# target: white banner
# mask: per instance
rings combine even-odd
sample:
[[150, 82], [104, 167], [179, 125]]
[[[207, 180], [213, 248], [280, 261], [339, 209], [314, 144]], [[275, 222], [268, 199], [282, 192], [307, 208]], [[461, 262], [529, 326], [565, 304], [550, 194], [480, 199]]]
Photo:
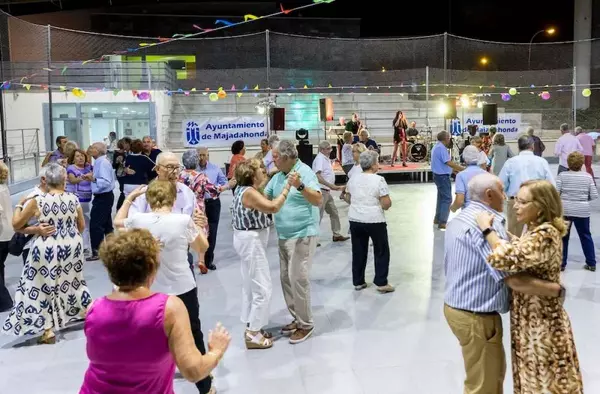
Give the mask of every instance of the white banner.
[[[522, 134], [526, 132], [526, 126], [521, 124], [521, 113], [498, 113], [498, 123], [496, 126], [498, 132], [504, 134], [506, 140], [516, 140]], [[478, 125], [478, 132], [487, 132], [490, 126], [483, 126], [483, 118], [482, 111], [478, 113], [464, 113], [464, 124], [462, 128], [463, 132], [468, 132], [467, 125]]]
[[242, 116], [240, 117], [206, 118], [202, 119], [190, 119], [182, 121], [182, 128], [185, 147], [197, 148], [201, 146], [212, 147], [230, 147], [232, 143], [238, 140], [243, 140], [246, 145], [259, 145], [262, 139], [268, 138], [267, 125], [267, 120], [265, 116]]

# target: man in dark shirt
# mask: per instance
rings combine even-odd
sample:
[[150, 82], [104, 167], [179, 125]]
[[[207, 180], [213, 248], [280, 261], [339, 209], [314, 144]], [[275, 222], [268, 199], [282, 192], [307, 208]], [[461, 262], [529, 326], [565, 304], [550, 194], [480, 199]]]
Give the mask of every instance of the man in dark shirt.
[[545, 150], [545, 146], [539, 137], [534, 135], [534, 128], [530, 126], [527, 130], [528, 135], [533, 139], [534, 143], [534, 155], [539, 156], [541, 157], [543, 153]]
[[352, 120], [346, 123], [345, 128], [346, 131], [351, 131], [356, 136], [360, 128], [360, 121], [358, 116], [355, 112], [352, 115]]
[[[145, 136], [142, 141], [143, 143], [143, 154], [147, 156], [154, 163], [156, 163], [157, 158], [161, 151], [162, 150], [154, 148], [154, 142], [150, 136]], [[157, 176], [156, 171], [152, 170], [149, 175], [148, 182], [152, 181]]]

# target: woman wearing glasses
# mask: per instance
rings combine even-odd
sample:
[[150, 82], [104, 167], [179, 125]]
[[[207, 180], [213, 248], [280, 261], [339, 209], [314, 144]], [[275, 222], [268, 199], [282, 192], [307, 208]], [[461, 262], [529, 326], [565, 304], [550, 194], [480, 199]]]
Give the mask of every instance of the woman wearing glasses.
[[[569, 317], [563, 306], [565, 291], [563, 287], [559, 297], [546, 297], [529, 295], [513, 290], [510, 311], [514, 393], [566, 393], [579, 394], [583, 393], [582, 377]], [[480, 213], [477, 219], [479, 227], [493, 250], [488, 260], [493, 268], [514, 275], [525, 271], [538, 278], [556, 283], [560, 282], [561, 253], [562, 239], [568, 229], [563, 219], [563, 211], [559, 193], [550, 182], [542, 180], [524, 182], [515, 198], [515, 208], [518, 222], [527, 225], [528, 231], [520, 238], [516, 237], [510, 242], [502, 240], [491, 228], [493, 216], [486, 212]]]

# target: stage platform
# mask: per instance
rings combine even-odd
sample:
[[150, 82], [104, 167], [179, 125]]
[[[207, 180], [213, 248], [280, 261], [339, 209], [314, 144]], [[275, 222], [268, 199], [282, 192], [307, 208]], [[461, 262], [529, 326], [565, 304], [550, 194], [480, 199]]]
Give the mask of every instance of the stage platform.
[[[416, 163], [408, 162], [407, 167], [403, 167], [401, 163], [397, 163], [394, 167], [388, 164], [380, 164], [380, 168], [378, 172], [381, 175], [389, 182], [415, 181], [422, 182], [429, 182], [432, 178], [431, 171], [431, 167], [428, 162], [420, 163]], [[334, 169], [336, 176], [336, 182], [345, 182], [345, 174], [340, 165], [336, 162], [334, 165]]]

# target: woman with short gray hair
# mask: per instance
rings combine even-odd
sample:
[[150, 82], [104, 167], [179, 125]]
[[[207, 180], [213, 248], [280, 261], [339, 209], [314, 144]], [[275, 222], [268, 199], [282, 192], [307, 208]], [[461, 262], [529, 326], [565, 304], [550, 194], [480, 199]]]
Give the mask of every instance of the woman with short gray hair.
[[[46, 167], [43, 175], [46, 181], [48, 192], [29, 198], [22, 198], [15, 208], [12, 224], [15, 231], [22, 229], [32, 217], [39, 216], [39, 223], [46, 223], [55, 227], [56, 231], [50, 236], [35, 235], [15, 296], [15, 305], [9, 314], [3, 326], [3, 332], [17, 336], [44, 333], [37, 342], [43, 344], [52, 344], [56, 341], [54, 330], [64, 328], [69, 322], [85, 318], [87, 309], [91, 302], [91, 297], [83, 277], [83, 243], [81, 233], [85, 226], [84, 217], [78, 196], [65, 192], [65, 186], [67, 174], [65, 168], [53, 162]], [[36, 203], [25, 204], [30, 199]]]
[[359, 155], [359, 162], [363, 172], [354, 174], [348, 183], [344, 195], [344, 200], [350, 204], [348, 215], [350, 226], [352, 249], [352, 271], [354, 288], [358, 291], [366, 288], [365, 273], [370, 238], [373, 243], [375, 270], [374, 283], [380, 293], [394, 292], [394, 287], [388, 283], [388, 275], [390, 255], [386, 221], [384, 211], [388, 210], [392, 205], [387, 184], [384, 178], [377, 174], [379, 167], [378, 161], [379, 157], [376, 151], [366, 150]]
[[[184, 152], [182, 156], [182, 161], [184, 168], [178, 180], [190, 188], [196, 194], [196, 203], [195, 207], [206, 217], [206, 210], [205, 203], [206, 193], [218, 194], [219, 192], [216, 186], [210, 183], [209, 179], [205, 173], [198, 172], [197, 169], [199, 165], [199, 158], [197, 150], [191, 149]], [[199, 258], [198, 265], [201, 274], [205, 274], [209, 271], [204, 262], [204, 255], [197, 257]], [[208, 236], [209, 228], [207, 222], [201, 229], [203, 230], [205, 235]]]

